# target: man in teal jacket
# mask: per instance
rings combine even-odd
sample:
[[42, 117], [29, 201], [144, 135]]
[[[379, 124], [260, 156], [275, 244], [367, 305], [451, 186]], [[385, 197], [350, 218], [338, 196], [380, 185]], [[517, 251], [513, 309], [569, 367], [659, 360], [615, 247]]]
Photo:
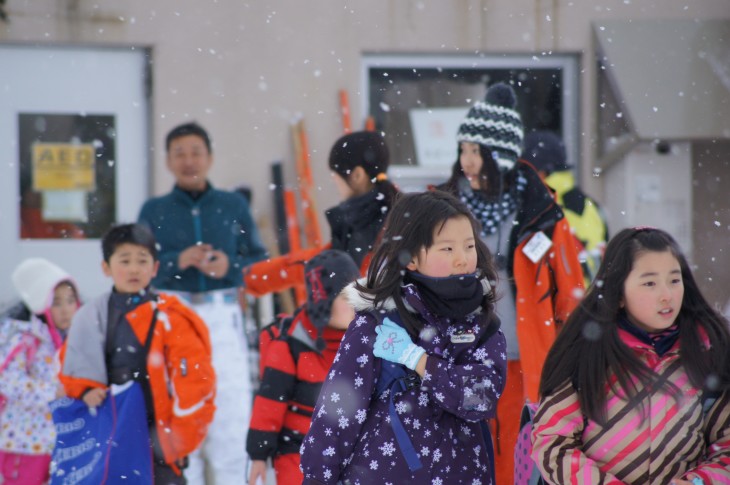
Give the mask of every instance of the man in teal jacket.
[[243, 328], [243, 319], [236, 292], [242, 283], [242, 268], [267, 256], [245, 198], [239, 194], [215, 189], [206, 178], [213, 160], [209, 136], [202, 127], [194, 123], [186, 123], [171, 130], [166, 139], [167, 164], [177, 182], [170, 194], [148, 200], [142, 208], [138, 220], [154, 232], [159, 248], [160, 270], [151, 283], [155, 288], [176, 294], [186, 300], [208, 325], [213, 352], [213, 363], [217, 377], [216, 413], [206, 439], [198, 450], [190, 456], [190, 465], [185, 473], [189, 485], [204, 484], [206, 474], [211, 475], [216, 484], [245, 483], [245, 442], [252, 400], [249, 364]]

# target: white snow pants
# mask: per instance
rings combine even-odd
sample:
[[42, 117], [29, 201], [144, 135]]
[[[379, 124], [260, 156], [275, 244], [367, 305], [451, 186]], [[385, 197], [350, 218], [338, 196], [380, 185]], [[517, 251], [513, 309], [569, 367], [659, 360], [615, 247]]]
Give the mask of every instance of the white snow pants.
[[251, 412], [253, 396], [247, 345], [245, 341], [243, 316], [237, 299], [236, 289], [207, 292], [203, 294], [176, 293], [188, 302], [206, 324], [209, 330], [213, 354], [212, 359], [217, 378], [216, 411], [206, 437], [198, 449], [189, 456], [189, 465], [184, 472], [188, 485], [221, 485], [246, 484], [246, 467], [247, 463], [246, 440]]

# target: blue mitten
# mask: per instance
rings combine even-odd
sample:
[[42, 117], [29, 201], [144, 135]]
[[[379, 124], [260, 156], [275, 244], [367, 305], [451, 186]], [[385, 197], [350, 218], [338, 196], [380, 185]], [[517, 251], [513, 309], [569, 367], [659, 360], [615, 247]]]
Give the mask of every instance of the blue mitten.
[[387, 317], [383, 320], [383, 324], [376, 327], [376, 333], [377, 335], [373, 350], [374, 356], [393, 362], [401, 364], [414, 371], [420, 358], [425, 352], [423, 348], [413, 343], [407, 331]]

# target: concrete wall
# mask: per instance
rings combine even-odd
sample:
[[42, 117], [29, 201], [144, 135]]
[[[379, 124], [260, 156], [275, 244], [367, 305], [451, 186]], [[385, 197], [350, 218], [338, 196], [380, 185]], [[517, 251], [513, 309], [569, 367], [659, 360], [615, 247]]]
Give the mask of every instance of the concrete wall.
[[624, 158], [605, 171], [604, 181], [607, 195], [603, 207], [606, 211], [611, 235], [626, 227], [643, 226], [659, 227], [672, 234], [686, 254], [692, 254], [693, 237], [691, 229], [692, 203], [692, 162], [690, 156], [691, 147], [689, 143], [673, 143], [669, 153], [658, 154], [651, 143], [644, 143], [639, 145]]
[[6, 0], [10, 23], [0, 25], [0, 43], [18, 43], [151, 46], [153, 53], [153, 120], [152, 187], [154, 195], [168, 191], [172, 181], [163, 164], [163, 136], [172, 125], [193, 118], [207, 127], [213, 136], [216, 161], [210, 176], [214, 184], [227, 188], [246, 183], [256, 189], [254, 204], [258, 219], [272, 216], [268, 165], [273, 160], [289, 160], [286, 176], [291, 183], [294, 179], [289, 123], [297, 116], [304, 116], [308, 126], [315, 181], [324, 188], [316, 196], [320, 209], [337, 203], [336, 191], [330, 190], [325, 160], [331, 144], [341, 132], [337, 93], [342, 88], [349, 90], [353, 124], [359, 127], [367, 113], [360, 112], [360, 57], [363, 52], [390, 53], [509, 53], [581, 52], [581, 120], [583, 185], [600, 200], [604, 197], [602, 180], [591, 177], [596, 141], [595, 63], [590, 23], [612, 18], [708, 18], [729, 16], [727, 0], [656, 0], [652, 2], [629, 0], [371, 0], [361, 2], [270, 0], [260, 2], [179, 0]]
[[717, 142], [707, 141], [693, 144], [692, 158], [693, 210], [692, 216], [695, 276], [707, 299], [720, 308], [730, 304], [730, 237], [730, 197], [728, 197], [728, 184], [730, 180], [730, 141]]

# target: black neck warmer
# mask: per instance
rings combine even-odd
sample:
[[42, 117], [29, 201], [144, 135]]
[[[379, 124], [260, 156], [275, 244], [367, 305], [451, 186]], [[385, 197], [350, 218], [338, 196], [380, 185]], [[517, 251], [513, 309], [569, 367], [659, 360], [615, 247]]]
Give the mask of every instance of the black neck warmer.
[[429, 277], [413, 271], [407, 271], [403, 281], [407, 283], [411, 282], [415, 284], [423, 298], [425, 305], [438, 316], [450, 318], [461, 318], [473, 312], [479, 308], [483, 300], [485, 293], [479, 272], [461, 275], [454, 275], [446, 277]]

